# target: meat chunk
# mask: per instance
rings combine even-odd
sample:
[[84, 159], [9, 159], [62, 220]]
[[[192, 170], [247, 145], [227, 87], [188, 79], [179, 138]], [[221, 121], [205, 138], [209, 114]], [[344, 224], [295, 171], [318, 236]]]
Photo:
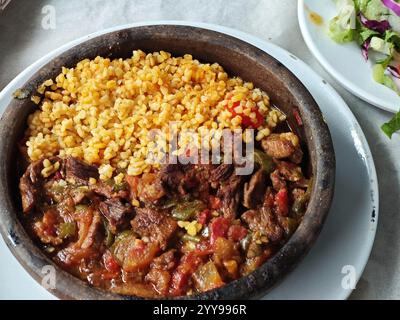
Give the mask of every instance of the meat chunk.
[[303, 177], [302, 171], [300, 166], [297, 165], [290, 162], [282, 161], [278, 161], [276, 162], [277, 166], [277, 169], [279, 173], [285, 180], [293, 182], [299, 181], [304, 178]]
[[163, 186], [161, 181], [158, 175], [154, 173], [145, 173], [142, 177], [138, 182], [137, 187], [137, 196], [141, 201], [146, 202], [153, 204], [162, 198], [166, 193]]
[[168, 293], [169, 287], [171, 280], [172, 277], [170, 272], [164, 270], [152, 268], [147, 275], [146, 274], [145, 280], [151, 282], [154, 286], [155, 290], [161, 295], [167, 295]]
[[148, 208], [141, 208], [136, 210], [136, 216], [131, 222], [132, 227], [134, 231], [142, 237], [148, 237], [152, 241], [158, 242], [162, 250], [168, 246], [168, 241], [172, 238], [178, 227], [177, 222], [164, 211], [162, 210], [155, 210]]
[[211, 164], [201, 164], [197, 165], [189, 164], [185, 165], [179, 164], [170, 164], [163, 167], [160, 172], [159, 176], [163, 186], [167, 194], [172, 195], [184, 196], [190, 193], [194, 194], [200, 198], [200, 200], [205, 200], [208, 198], [210, 187], [210, 181], [212, 187], [211, 173], [215, 166]]
[[101, 220], [100, 214], [91, 207], [89, 207], [85, 210], [82, 210], [77, 212], [76, 220], [78, 225], [78, 240], [66, 248], [58, 252], [57, 257], [60, 262], [68, 266], [78, 265], [83, 259], [90, 259], [99, 256], [100, 253], [98, 249], [101, 238], [100, 232]]
[[42, 220], [35, 222], [33, 227], [34, 231], [39, 238], [41, 242], [48, 244], [57, 245], [61, 244], [63, 241], [57, 234], [57, 227], [61, 220], [59, 215], [55, 209], [50, 209], [43, 214]]
[[30, 212], [34, 207], [36, 203], [36, 199], [38, 191], [36, 186], [32, 181], [29, 176], [29, 172], [26, 172], [21, 178], [20, 180], [19, 187], [21, 193], [23, 212], [26, 213]]
[[193, 165], [172, 164], [168, 164], [163, 167], [160, 172], [160, 179], [163, 185], [168, 193], [178, 193], [182, 195], [187, 194], [190, 189], [196, 185], [194, 173], [193, 169]]
[[234, 170], [234, 165], [232, 164], [221, 164], [211, 171], [211, 175], [210, 179], [212, 183], [219, 183], [224, 181], [228, 179], [232, 174]]
[[171, 249], [153, 260], [151, 267], [157, 269], [170, 271], [171, 270], [176, 266], [176, 259], [175, 255], [176, 251], [175, 249]]
[[244, 181], [244, 176], [240, 176], [234, 174], [226, 181], [221, 185], [217, 192], [217, 197], [221, 199], [221, 207], [225, 218], [233, 219], [237, 216], [238, 210], [241, 200], [242, 195], [241, 191]]
[[298, 137], [294, 133], [290, 132], [278, 134], [272, 134], [262, 140], [262, 147], [267, 154], [272, 157], [277, 159], [290, 158], [296, 163], [301, 163], [303, 155], [300, 146]]
[[66, 178], [82, 183], [88, 183], [89, 178], [93, 178], [98, 179], [99, 177], [98, 169], [96, 166], [90, 165], [76, 158], [72, 157], [68, 157], [65, 162]]
[[122, 203], [122, 201], [118, 198], [112, 198], [100, 203], [99, 205], [99, 209], [103, 216], [108, 220], [111, 231], [115, 234], [118, 228], [127, 224], [131, 215], [133, 213], [133, 209], [131, 205]]
[[23, 212], [26, 213], [30, 212], [34, 207], [36, 203], [39, 191], [39, 184], [41, 180], [41, 176], [40, 173], [43, 167], [41, 159], [29, 165], [23, 176], [22, 176], [20, 180], [19, 187], [21, 193], [22, 201]]
[[275, 158], [279, 159], [286, 158], [290, 156], [294, 153], [295, 149], [291, 141], [287, 139], [285, 139], [279, 134], [272, 134], [262, 140], [262, 147], [267, 154], [272, 157]]
[[283, 230], [280, 226], [277, 220], [271, 211], [264, 207], [258, 210], [250, 210], [245, 212], [242, 216], [242, 220], [248, 224], [250, 231], [257, 232], [261, 235], [267, 237], [269, 241], [273, 242], [277, 242], [281, 240], [284, 234]]
[[163, 185], [167, 190], [169, 192], [174, 189], [178, 191], [179, 193], [184, 194], [187, 192], [182, 188], [182, 184], [185, 173], [184, 172], [184, 168], [179, 164], [167, 164], [161, 168], [160, 175], [160, 179]]
[[176, 250], [169, 250], [153, 260], [151, 264], [151, 268], [148, 274], [146, 275], [145, 280], [151, 282], [155, 288], [160, 294], [165, 295], [168, 293], [170, 282], [172, 277], [171, 272], [175, 267], [177, 262], [175, 256]]
[[286, 183], [284, 179], [281, 176], [279, 170], [275, 170], [270, 174], [270, 178], [272, 183], [273, 188], [277, 191], [278, 191], [281, 189], [286, 187]]
[[124, 188], [116, 190], [112, 184], [108, 184], [101, 181], [93, 185], [89, 185], [89, 189], [98, 195], [108, 198], [114, 198], [129, 199], [129, 192], [128, 190]]
[[249, 182], [244, 185], [243, 201], [243, 205], [247, 208], [252, 209], [256, 208], [262, 202], [267, 187], [266, 182], [266, 177], [263, 170], [261, 169], [254, 174], [252, 176]]

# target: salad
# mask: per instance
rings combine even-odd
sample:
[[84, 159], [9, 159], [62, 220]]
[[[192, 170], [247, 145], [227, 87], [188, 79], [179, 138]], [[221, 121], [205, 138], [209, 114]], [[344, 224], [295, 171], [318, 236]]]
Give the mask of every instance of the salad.
[[[375, 81], [395, 91], [400, 95], [400, 0], [333, 0], [336, 2], [338, 13], [330, 22], [328, 32], [330, 37], [335, 41], [339, 43], [356, 42], [360, 45], [362, 55], [366, 61], [371, 61], [372, 65], [372, 76]], [[400, 130], [400, 111], [389, 122], [384, 124], [381, 128], [390, 138], [394, 132]]]

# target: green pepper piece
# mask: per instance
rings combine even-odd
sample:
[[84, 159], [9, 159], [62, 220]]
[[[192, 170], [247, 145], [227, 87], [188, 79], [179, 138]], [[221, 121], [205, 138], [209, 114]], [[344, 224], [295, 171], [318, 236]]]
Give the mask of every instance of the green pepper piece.
[[60, 238], [64, 239], [75, 235], [76, 233], [76, 224], [73, 222], [64, 222], [66, 223], [61, 223], [58, 227], [58, 234]]
[[176, 199], [170, 198], [172, 199], [166, 199], [159, 207], [163, 209], [168, 209], [176, 206], [178, 203]]
[[65, 186], [60, 186], [60, 185], [56, 183], [52, 185], [51, 190], [55, 193], [61, 193], [65, 191]]
[[254, 161], [259, 164], [266, 174], [270, 174], [273, 170], [274, 168], [274, 164], [272, 158], [264, 152], [260, 150], [256, 149], [254, 151]]
[[88, 205], [83, 204], [79, 204], [75, 206], [75, 211], [83, 211], [88, 209]]
[[184, 234], [182, 237], [182, 240], [185, 241], [190, 241], [198, 243], [202, 240], [201, 239], [199, 236], [192, 236], [188, 234]]
[[125, 230], [121, 232], [116, 236], [116, 242], [118, 239], [118, 241], [123, 239], [127, 237], [132, 235], [136, 235], [134, 231], [132, 230]]
[[123, 190], [127, 190], [127, 185], [126, 183], [123, 183], [119, 184], [114, 184], [113, 186], [113, 190], [114, 192], [118, 192]]
[[104, 243], [108, 248], [111, 247], [114, 242], [114, 235], [111, 231], [109, 227], [109, 224], [105, 221], [104, 220], [105, 236]]
[[183, 221], [187, 221], [193, 218], [194, 218], [196, 213], [205, 209], [206, 207], [204, 203], [202, 201], [198, 200], [193, 200], [195, 201], [178, 204], [171, 212], [173, 218], [177, 220]]
[[137, 235], [136, 234], [133, 230], [129, 229], [131, 230], [125, 230], [121, 232], [114, 237], [114, 241], [110, 248], [110, 251], [113, 253], [119, 242], [120, 242], [124, 239], [131, 236], [133, 237]]

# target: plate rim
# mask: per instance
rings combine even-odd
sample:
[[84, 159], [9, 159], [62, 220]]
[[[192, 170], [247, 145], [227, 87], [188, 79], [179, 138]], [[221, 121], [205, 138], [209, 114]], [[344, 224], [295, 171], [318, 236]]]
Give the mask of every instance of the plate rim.
[[[20, 79], [26, 76], [32, 71], [38, 69], [52, 57], [83, 41], [105, 33], [130, 27], [163, 24], [173, 24], [199, 27], [224, 33], [240, 39], [253, 45], [269, 54], [279, 61], [283, 59], [268, 52], [266, 48], [272, 48], [280, 54], [284, 54], [288, 57], [295, 58], [299, 68], [302, 68], [313, 77], [322, 81], [326, 81], [321, 77], [303, 61], [288, 51], [271, 42], [266, 41], [245, 32], [231, 28], [214, 24], [190, 21], [172, 20], [156, 20], [152, 21], [124, 24], [101, 30], [75, 39], [51, 51], [47, 54], [30, 65], [21, 72], [7, 85], [3, 89], [0, 93], [0, 101], [6, 98], [6, 93], [16, 85]], [[341, 102], [342, 108], [348, 118], [354, 125], [358, 136], [361, 140], [362, 146], [366, 154], [366, 158], [365, 162], [368, 175], [370, 179], [369, 186], [374, 196], [370, 203], [376, 207], [376, 216], [375, 221], [377, 225], [379, 214], [379, 200], [378, 183], [375, 165], [369, 145], [362, 129], [354, 115], [344, 100], [330, 84], [326, 83], [326, 89]], [[357, 282], [358, 282], [365, 268], [370, 256], [376, 233], [376, 227], [372, 230], [372, 234], [368, 239], [368, 254], [363, 260], [363, 266], [357, 276]], [[344, 289], [342, 295], [337, 299], [346, 299], [351, 293], [353, 289]], [[0, 110], [0, 115], [2, 114], [4, 110]], [[268, 293], [263, 297], [268, 298]], [[287, 68], [293, 73], [290, 67]], [[270, 292], [274, 291], [273, 287]]]
[[[342, 86], [350, 92], [362, 100], [367, 102], [378, 108], [395, 114], [398, 110], [393, 106], [389, 103], [375, 96], [362, 88], [353, 82], [347, 79], [340, 73], [336, 71], [334, 67], [329, 61], [321, 52], [318, 47], [313, 40], [306, 22], [306, 5], [305, 0], [299, 0], [297, 10], [298, 20], [301, 33], [305, 43], [312, 54], [316, 59], [322, 67], [325, 70]], [[372, 69], [371, 72], [372, 75]]]

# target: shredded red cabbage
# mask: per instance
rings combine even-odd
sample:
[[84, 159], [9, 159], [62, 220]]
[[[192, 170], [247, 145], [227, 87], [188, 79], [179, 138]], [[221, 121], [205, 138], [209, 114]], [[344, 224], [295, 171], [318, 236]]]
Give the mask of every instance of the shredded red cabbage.
[[388, 21], [386, 20], [379, 21], [375, 20], [370, 20], [365, 17], [362, 13], [359, 13], [360, 22], [366, 27], [369, 29], [376, 31], [382, 34], [387, 30], [389, 30], [391, 27]]
[[399, 69], [393, 66], [389, 65], [387, 69], [392, 76], [398, 79], [400, 79], [400, 76]]
[[396, 15], [400, 16], [400, 3], [399, 3], [394, 0], [381, 0], [382, 4], [388, 8], [389, 9], [393, 11]]
[[365, 40], [361, 47], [361, 50], [362, 54], [366, 61], [368, 60], [368, 55], [369, 55], [368, 51], [370, 47], [371, 38], [370, 40], [370, 38], [366, 40]]

